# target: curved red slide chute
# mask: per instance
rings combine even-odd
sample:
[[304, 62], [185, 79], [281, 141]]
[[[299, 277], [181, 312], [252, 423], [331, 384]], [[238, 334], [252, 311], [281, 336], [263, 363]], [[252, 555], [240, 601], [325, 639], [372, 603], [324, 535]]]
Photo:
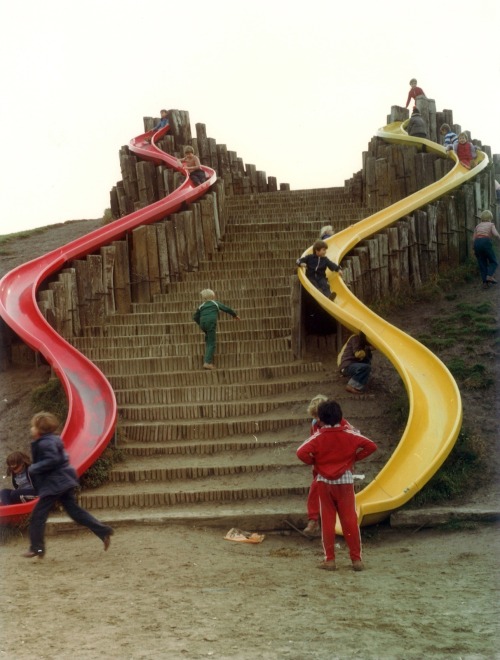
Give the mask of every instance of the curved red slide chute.
[[[50, 275], [58, 271], [68, 262], [94, 252], [98, 248], [120, 238], [135, 227], [157, 221], [179, 210], [183, 203], [193, 201], [203, 195], [216, 179], [216, 171], [202, 165], [207, 180], [196, 188], [176, 158], [160, 150], [154, 143], [170, 129], [168, 125], [154, 133], [150, 131], [132, 139], [129, 144], [130, 150], [145, 159], [164, 164], [185, 174], [186, 178], [179, 188], [163, 199], [100, 228], [57, 249], [16, 268], [4, 276], [0, 282], [0, 315], [23, 341], [46, 358], [63, 384], [68, 400], [68, 418], [61, 434], [72, 464], [80, 475], [94, 463], [110, 441], [116, 425], [117, 409], [115, 397], [110, 384], [98, 368], [59, 335], [55, 331], [42, 316], [36, 301], [36, 294], [39, 287]], [[0, 507], [0, 524], [13, 524], [24, 519], [34, 506], [34, 502]]]

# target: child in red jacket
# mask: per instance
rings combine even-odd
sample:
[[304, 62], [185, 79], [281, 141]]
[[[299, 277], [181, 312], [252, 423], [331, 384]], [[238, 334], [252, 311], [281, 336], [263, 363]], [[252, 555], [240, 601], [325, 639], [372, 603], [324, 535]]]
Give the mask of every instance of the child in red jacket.
[[320, 505], [322, 539], [325, 557], [319, 568], [332, 571], [336, 570], [335, 553], [335, 527], [337, 513], [342, 527], [343, 534], [349, 549], [353, 570], [360, 571], [364, 568], [361, 556], [361, 542], [356, 510], [352, 470], [354, 463], [367, 457], [377, 449], [376, 444], [351, 427], [343, 418], [341, 407], [336, 401], [330, 400], [318, 404], [318, 414], [322, 427], [296, 450], [298, 458], [305, 463], [314, 466]]
[[416, 98], [420, 96], [426, 98], [425, 94], [422, 88], [417, 86], [417, 80], [414, 78], [412, 78], [409, 83], [411, 88], [409, 92], [405, 108], [408, 108], [409, 105], [412, 98], [416, 103]]

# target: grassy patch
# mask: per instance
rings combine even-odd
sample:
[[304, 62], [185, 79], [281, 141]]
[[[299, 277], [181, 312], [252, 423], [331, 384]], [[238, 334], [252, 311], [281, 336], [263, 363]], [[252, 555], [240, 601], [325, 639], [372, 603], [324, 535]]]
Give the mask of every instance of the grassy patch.
[[45, 230], [45, 228], [38, 228], [30, 230], [26, 230], [9, 234], [0, 235], [0, 246], [3, 247], [9, 243], [24, 239], [37, 234], [43, 233]]
[[100, 487], [109, 481], [110, 473], [114, 465], [124, 460], [123, 450], [112, 446], [108, 446], [100, 457], [80, 478], [80, 483], [82, 490]]
[[411, 501], [411, 508], [418, 508], [430, 504], [436, 504], [460, 497], [474, 489], [484, 479], [484, 475], [487, 470], [487, 463], [488, 451], [485, 443], [482, 439], [466, 430], [462, 429], [455, 445], [442, 467], [415, 497]]
[[35, 412], [44, 411], [49, 412], [57, 416], [63, 425], [65, 421], [68, 413], [68, 405], [66, 395], [59, 379], [55, 378], [51, 378], [47, 383], [33, 390], [31, 400]]
[[492, 386], [494, 382], [494, 378], [487, 366], [477, 361], [476, 354], [478, 343], [486, 340], [493, 351], [498, 344], [500, 334], [492, 303], [488, 300], [477, 304], [459, 303], [452, 314], [431, 320], [431, 332], [417, 336], [418, 340], [432, 351], [438, 354], [451, 350], [459, 351], [460, 357], [443, 358], [450, 371], [461, 387], [469, 389], [486, 389]]

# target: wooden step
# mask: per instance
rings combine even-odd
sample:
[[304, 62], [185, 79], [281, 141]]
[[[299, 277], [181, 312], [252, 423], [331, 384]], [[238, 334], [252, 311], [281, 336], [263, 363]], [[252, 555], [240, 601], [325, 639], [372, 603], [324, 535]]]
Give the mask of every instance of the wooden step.
[[193, 479], [158, 482], [141, 481], [132, 488], [130, 483], [110, 483], [106, 487], [92, 491], [82, 491], [78, 499], [82, 507], [94, 511], [105, 508], [149, 507], [154, 508], [179, 504], [194, 504], [202, 502], [227, 502], [250, 499], [259, 499], [294, 494], [306, 497], [311, 483], [311, 469], [303, 464], [292, 467], [275, 471], [272, 478], [272, 485], [269, 485], [269, 474], [261, 472], [253, 473], [251, 481], [246, 486], [241, 486], [241, 476], [237, 474], [207, 477]]
[[[291, 394], [296, 391], [307, 387], [308, 392], [312, 385], [317, 385], [318, 379], [317, 373], [310, 374], [299, 374], [290, 379], [276, 379], [272, 381], [260, 381], [222, 385], [213, 385], [209, 388], [202, 386], [194, 387], [190, 385], [179, 387], [175, 386], [140, 389], [115, 390], [117, 400], [120, 407], [132, 404], [141, 405], [190, 404], [202, 402], [233, 402], [253, 399], [257, 397], [274, 397], [278, 395]], [[321, 379], [321, 384], [325, 389], [333, 380], [333, 374], [324, 373]]]
[[276, 378], [284, 378], [301, 374], [308, 374], [317, 373], [319, 378], [325, 371], [322, 362], [292, 362], [294, 363], [277, 364], [252, 367], [219, 369], [210, 371], [199, 368], [179, 371], [170, 370], [154, 373], [117, 375], [107, 374], [106, 375], [114, 389], [118, 390], [138, 388], [154, 388], [172, 386], [178, 387], [185, 386], [201, 386], [209, 389], [212, 385], [222, 385], [237, 384], [262, 381], [271, 381]]

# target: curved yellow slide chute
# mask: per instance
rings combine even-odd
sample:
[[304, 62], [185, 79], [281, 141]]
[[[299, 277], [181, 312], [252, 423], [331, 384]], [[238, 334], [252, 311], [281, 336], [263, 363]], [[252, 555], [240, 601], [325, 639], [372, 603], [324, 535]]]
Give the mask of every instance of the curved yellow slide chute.
[[[330, 274], [330, 287], [337, 294], [334, 302], [327, 299], [305, 277], [303, 270], [299, 268], [298, 273], [302, 285], [329, 314], [351, 330], [364, 332], [371, 343], [389, 359], [403, 380], [409, 399], [409, 417], [401, 440], [387, 463], [369, 485], [356, 495], [356, 504], [360, 525], [373, 524], [382, 520], [413, 497], [438, 470], [454, 446], [461, 427], [462, 417], [461, 397], [456, 383], [448, 370], [436, 356], [414, 339], [375, 314], [354, 296], [336, 273]], [[452, 170], [440, 180], [353, 225], [328, 239], [328, 258], [337, 263], [362, 240], [392, 224], [400, 218], [438, 198], [475, 176], [488, 165], [488, 159], [484, 152], [479, 152], [478, 163], [471, 171], [460, 165], [454, 152], [447, 154], [443, 147], [429, 140], [408, 136], [404, 129], [405, 123], [395, 122], [377, 131], [377, 136], [393, 143], [416, 146], [426, 144], [427, 151], [455, 159], [456, 163]], [[369, 429], [363, 429], [370, 436]]]

